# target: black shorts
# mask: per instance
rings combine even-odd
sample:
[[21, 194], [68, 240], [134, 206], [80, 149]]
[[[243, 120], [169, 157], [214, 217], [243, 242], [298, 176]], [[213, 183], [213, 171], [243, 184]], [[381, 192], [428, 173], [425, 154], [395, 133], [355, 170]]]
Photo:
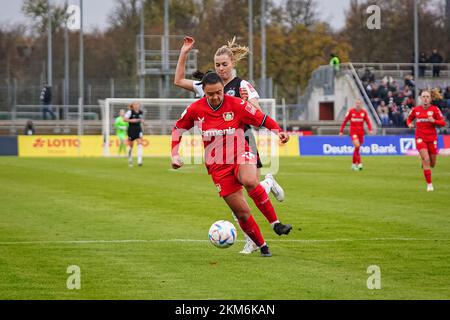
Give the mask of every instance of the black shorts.
[[143, 133], [141, 128], [139, 127], [129, 127], [128, 130], [128, 139], [129, 141], [133, 141], [135, 140], [143, 137]]
[[255, 154], [256, 151], [257, 159], [257, 168], [261, 168], [263, 167], [257, 147], [256, 140], [251, 130], [252, 130], [251, 126], [246, 125], [245, 128], [245, 138], [251, 149]]

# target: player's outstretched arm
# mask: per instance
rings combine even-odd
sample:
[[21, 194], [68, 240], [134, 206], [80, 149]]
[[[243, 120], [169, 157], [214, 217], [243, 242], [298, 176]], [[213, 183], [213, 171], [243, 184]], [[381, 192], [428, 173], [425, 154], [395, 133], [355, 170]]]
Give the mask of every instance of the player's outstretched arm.
[[276, 121], [267, 115], [258, 110], [257, 108], [243, 100], [240, 104], [244, 106], [243, 113], [242, 112], [243, 117], [242, 119], [243, 123], [257, 127], [264, 127], [273, 132], [276, 132], [282, 144], [288, 143], [289, 139], [289, 135], [283, 131]]
[[172, 140], [171, 145], [172, 147], [171, 152], [171, 156], [172, 168], [174, 169], [178, 169], [182, 167], [184, 163], [183, 162], [181, 157], [179, 154], [179, 145], [181, 141], [182, 133], [177, 127], [174, 127], [172, 131]]
[[174, 80], [174, 84], [179, 87], [190, 91], [194, 91], [194, 81], [189, 79], [185, 79], [185, 70], [187, 57], [189, 52], [193, 47], [195, 43], [194, 37], [185, 36], [182, 48], [181, 48], [179, 57], [176, 68]]

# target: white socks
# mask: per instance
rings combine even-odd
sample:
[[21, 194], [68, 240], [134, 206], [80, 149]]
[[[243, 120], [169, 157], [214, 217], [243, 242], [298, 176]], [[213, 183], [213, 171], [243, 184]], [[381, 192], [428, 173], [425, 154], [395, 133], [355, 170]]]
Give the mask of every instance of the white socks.
[[269, 178], [267, 178], [260, 182], [260, 184], [265, 190], [267, 194], [270, 194], [272, 186], [273, 186], [273, 180]]
[[143, 149], [142, 145], [138, 145], [137, 148], [137, 154], [138, 160], [138, 164], [141, 164], [142, 162]]

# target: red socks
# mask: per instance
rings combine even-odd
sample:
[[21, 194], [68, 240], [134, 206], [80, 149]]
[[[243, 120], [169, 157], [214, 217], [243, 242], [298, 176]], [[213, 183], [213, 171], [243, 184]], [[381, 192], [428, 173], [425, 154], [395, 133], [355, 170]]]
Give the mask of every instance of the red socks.
[[360, 147], [356, 147], [354, 148], [353, 159], [353, 164], [357, 164], [361, 163], [360, 151]]
[[271, 224], [277, 221], [278, 219], [274, 209], [268, 196], [264, 188], [259, 184], [257, 188], [248, 193], [249, 195], [252, 199], [257, 207], [264, 215], [270, 224]]
[[424, 173], [425, 179], [427, 183], [427, 184], [431, 184], [432, 183], [431, 170], [424, 170]]
[[252, 215], [250, 215], [249, 219], [245, 222], [241, 221], [243, 220], [238, 220], [241, 227], [244, 232], [252, 239], [255, 244], [259, 247], [263, 246], [265, 242], [258, 225], [254, 219]]

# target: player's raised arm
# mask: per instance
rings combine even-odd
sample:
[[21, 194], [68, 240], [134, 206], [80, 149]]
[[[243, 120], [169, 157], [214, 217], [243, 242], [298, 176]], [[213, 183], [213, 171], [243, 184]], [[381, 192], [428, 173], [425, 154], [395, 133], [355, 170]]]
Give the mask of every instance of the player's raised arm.
[[185, 70], [187, 57], [189, 52], [193, 49], [195, 42], [194, 38], [187, 36], [185, 36], [182, 48], [181, 47], [180, 53], [175, 72], [174, 84], [179, 87], [190, 91], [194, 91], [194, 81], [189, 79], [185, 79]]

